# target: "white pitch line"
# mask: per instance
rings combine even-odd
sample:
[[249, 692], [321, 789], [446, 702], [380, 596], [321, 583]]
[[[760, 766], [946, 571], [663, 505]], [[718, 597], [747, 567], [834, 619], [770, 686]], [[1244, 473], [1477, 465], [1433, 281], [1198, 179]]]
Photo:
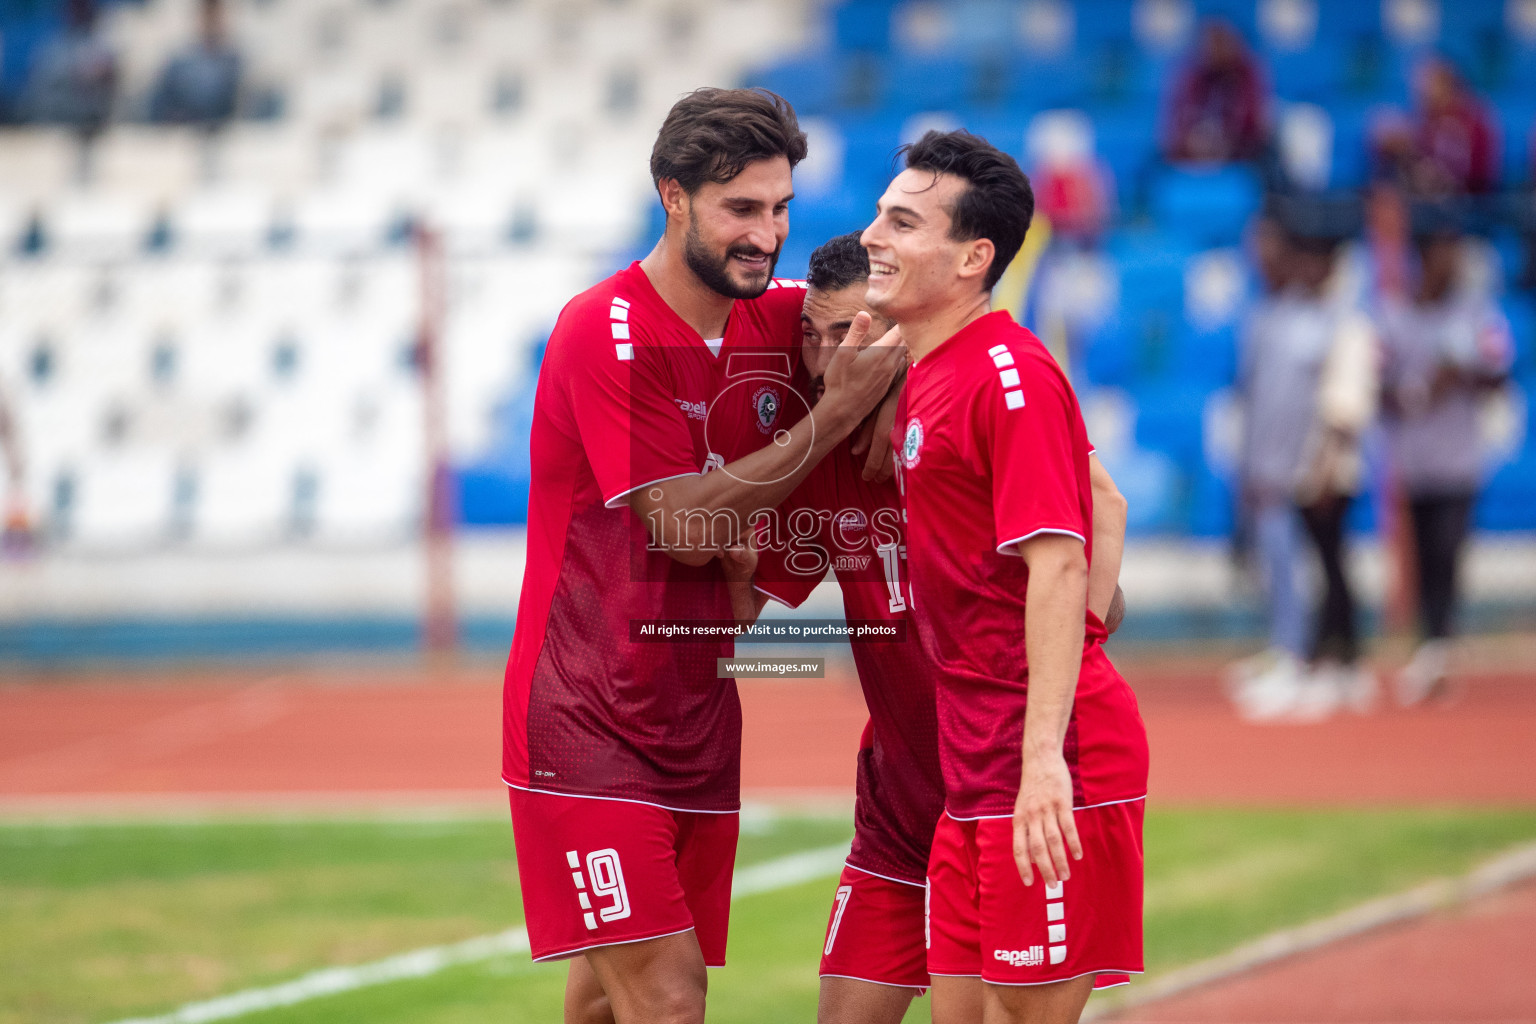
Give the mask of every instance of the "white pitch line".
[[1086, 1023], [1107, 1016], [1113, 1016], [1324, 946], [1379, 928], [1450, 908], [1536, 877], [1536, 844], [1525, 844], [1479, 865], [1458, 878], [1434, 880], [1401, 892], [1362, 903], [1331, 916], [1273, 932], [1209, 959], [1164, 974], [1126, 991], [1126, 997], [1090, 1006], [1081, 1019]]
[[[530, 951], [526, 928], [520, 927], [495, 934], [411, 951], [361, 965], [321, 969], [277, 985], [249, 989], [203, 1001], [186, 1004], [165, 1015], [124, 1019], [114, 1024], [206, 1024], [376, 985], [430, 976], [452, 967]], [[779, 890], [840, 873], [850, 845], [842, 843], [782, 857], [735, 871], [731, 900]]]

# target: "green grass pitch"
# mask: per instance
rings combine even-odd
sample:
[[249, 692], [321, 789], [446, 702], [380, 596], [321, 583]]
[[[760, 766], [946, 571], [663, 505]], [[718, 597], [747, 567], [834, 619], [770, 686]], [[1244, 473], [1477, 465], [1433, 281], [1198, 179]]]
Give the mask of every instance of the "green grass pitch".
[[[398, 952], [506, 929], [521, 921], [510, 826], [503, 818], [429, 821], [351, 821], [0, 825], [0, 1024], [89, 1024], [168, 1011], [185, 1002], [287, 980], [317, 967], [362, 963]], [[1147, 952], [1150, 972], [1208, 957], [1265, 932], [1307, 920], [1435, 876], [1453, 874], [1513, 844], [1536, 839], [1536, 810], [1389, 810], [1353, 811], [1175, 810], [1151, 808], [1147, 820]], [[523, 954], [455, 968], [428, 978], [387, 984], [240, 1018], [252, 1024], [396, 1024], [559, 1020], [564, 967], [531, 964]], [[711, 973], [711, 1021], [744, 1022], [814, 1019], [815, 970], [833, 886], [830, 878], [742, 899], [733, 908], [730, 966]], [[739, 863], [746, 865], [843, 840], [852, 832], [845, 818], [780, 818], [744, 821]], [[918, 1002], [908, 1019], [927, 1021], [926, 1001]]]

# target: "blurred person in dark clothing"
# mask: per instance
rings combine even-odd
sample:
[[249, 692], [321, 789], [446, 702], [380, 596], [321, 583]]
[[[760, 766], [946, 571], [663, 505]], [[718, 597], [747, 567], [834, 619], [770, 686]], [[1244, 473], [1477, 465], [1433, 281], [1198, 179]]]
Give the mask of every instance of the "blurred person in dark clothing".
[[1205, 23], [1196, 49], [1188, 66], [1181, 71], [1172, 93], [1167, 116], [1166, 156], [1172, 161], [1225, 162], [1253, 159], [1263, 155], [1269, 137], [1268, 88], [1258, 64], [1237, 31], [1227, 22], [1215, 20]]
[[200, 0], [199, 37], [169, 60], [161, 72], [151, 98], [149, 114], [151, 120], [162, 123], [215, 126], [232, 118], [236, 111], [243, 66], [242, 56], [228, 39], [224, 8], [222, 0]]
[[[1260, 269], [1269, 291], [1243, 323], [1239, 390], [1243, 403], [1245, 427], [1241, 461], [1243, 503], [1252, 520], [1270, 614], [1270, 651], [1235, 667], [1232, 693], [1240, 713], [1253, 720], [1324, 717], [1346, 704], [1362, 711], [1374, 700], [1375, 679], [1360, 667], [1355, 605], [1346, 571], [1344, 517], [1361, 481], [1360, 437], [1375, 415], [1375, 337], [1367, 319], [1333, 289], [1338, 237], [1326, 234], [1305, 234], [1269, 221], [1257, 235]], [[1325, 588], [1310, 638], [1295, 576], [1300, 564], [1300, 535], [1304, 525], [1322, 566]]]
[[1411, 119], [1398, 115], [1384, 117], [1373, 130], [1375, 176], [1394, 181], [1409, 194], [1422, 196], [1475, 195], [1492, 191], [1498, 184], [1499, 140], [1493, 122], [1484, 106], [1448, 61], [1430, 57], [1419, 66], [1415, 75], [1416, 108]]
[[1410, 706], [1438, 693], [1445, 683], [1459, 594], [1459, 567], [1477, 492], [1483, 482], [1484, 462], [1479, 417], [1479, 402], [1506, 381], [1514, 356], [1509, 324], [1490, 297], [1461, 285], [1461, 237], [1456, 227], [1443, 221], [1416, 232], [1417, 278], [1407, 296], [1383, 298], [1380, 317], [1384, 355], [1382, 406], [1394, 470], [1407, 498], [1417, 570], [1422, 643], [1397, 680], [1398, 701]]
[[117, 54], [97, 29], [97, 9], [94, 0], [68, 0], [64, 30], [44, 45], [30, 73], [23, 98], [22, 111], [26, 120], [73, 126], [88, 134], [98, 131], [110, 117], [116, 94], [119, 74]]

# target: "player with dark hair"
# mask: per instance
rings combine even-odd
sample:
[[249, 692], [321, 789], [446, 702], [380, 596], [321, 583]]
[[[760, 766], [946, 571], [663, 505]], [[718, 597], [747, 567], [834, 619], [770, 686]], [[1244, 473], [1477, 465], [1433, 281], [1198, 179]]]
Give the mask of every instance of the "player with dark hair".
[[930, 132], [906, 150], [906, 167], [890, 184], [862, 238], [871, 262], [869, 306], [899, 324], [914, 361], [906, 383], [900, 441], [913, 616], [925, 654], [938, 670], [937, 719], [946, 798], [928, 867], [930, 947], [935, 1024], [974, 1020], [1066, 1022], [1077, 1020], [1093, 986], [1119, 983], [1142, 968], [1142, 814], [1147, 774], [1147, 740], [1134, 695], [1101, 650], [1113, 578], [1105, 579], [1094, 542], [1091, 451], [1074, 392], [1047, 350], [1004, 311], [991, 312], [990, 291], [1021, 244], [1034, 211], [1031, 185], [1012, 159], [973, 134]]
[[704, 89], [675, 104], [659, 134], [650, 163], [668, 221], [651, 254], [573, 299], [562, 312], [546, 349], [535, 401], [527, 565], [504, 689], [504, 759], [532, 955], [537, 961], [570, 957], [565, 1016], [567, 1022], [703, 1021], [707, 966], [723, 965], [739, 804], [740, 707], [733, 679], [716, 679], [716, 659], [732, 655], [732, 642], [636, 643], [636, 626], [651, 620], [729, 620], [733, 611], [720, 552], [737, 545], [747, 515], [779, 504], [817, 462], [868, 416], [905, 360], [896, 333], [861, 352], [861, 331], [829, 361], [824, 401], [797, 422], [785, 406], [795, 365], [802, 286], [771, 277], [787, 229], [792, 167], [805, 155], [805, 138], [788, 103], [766, 91]]
[[[755, 618], [768, 597], [797, 608], [831, 569], [835, 570], [849, 624], [891, 625], [899, 632], [889, 640], [855, 639], [851, 647], [870, 718], [859, 745], [854, 844], [835, 893], [823, 946], [818, 1017], [820, 1024], [899, 1024], [913, 997], [929, 987], [924, 924], [927, 868], [935, 825], [944, 806], [935, 705], [936, 672], [915, 636], [907, 636], [906, 544], [897, 481], [864, 480], [859, 458], [847, 442], [828, 455], [775, 513], [771, 527], [758, 532], [757, 597], [746, 596], [744, 618]], [[820, 374], [865, 308], [870, 261], [857, 232], [824, 242], [810, 257], [802, 325], [803, 386], [810, 403], [818, 401], [824, 387]], [[1118, 551], [1125, 525], [1123, 500], [1095, 460], [1095, 486], [1104, 488], [1093, 528], [1107, 550]], [[889, 323], [875, 313], [873, 334], [889, 329]], [[742, 602], [744, 586], [732, 594]]]

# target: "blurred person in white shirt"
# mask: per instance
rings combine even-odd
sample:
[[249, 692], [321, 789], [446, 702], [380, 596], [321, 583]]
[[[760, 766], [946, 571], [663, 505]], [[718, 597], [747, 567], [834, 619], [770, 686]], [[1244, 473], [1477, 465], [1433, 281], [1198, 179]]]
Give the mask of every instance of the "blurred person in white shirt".
[[[1253, 720], [1322, 718], [1347, 705], [1365, 711], [1374, 700], [1375, 680], [1360, 664], [1356, 606], [1347, 573], [1344, 520], [1361, 482], [1360, 437], [1374, 418], [1377, 386], [1375, 334], [1367, 318], [1334, 287], [1340, 237], [1337, 231], [1299, 218], [1291, 225], [1263, 224], [1258, 237], [1261, 271], [1271, 288], [1243, 324], [1239, 389], [1243, 399], [1245, 430], [1241, 464], [1243, 499], [1252, 519], [1270, 612], [1270, 651], [1237, 667], [1232, 695], [1240, 713]], [[1310, 537], [1320, 563], [1325, 588], [1310, 632], [1296, 579], [1303, 528]]]
[[1479, 413], [1479, 405], [1506, 381], [1514, 356], [1509, 323], [1489, 294], [1462, 281], [1462, 238], [1453, 218], [1443, 211], [1423, 209], [1415, 236], [1417, 272], [1407, 295], [1382, 299], [1380, 317], [1384, 357], [1382, 407], [1393, 470], [1407, 498], [1418, 584], [1421, 645], [1396, 682], [1399, 701], [1407, 706], [1443, 691], [1459, 599], [1459, 570], [1476, 498], [1484, 479], [1485, 463]]

